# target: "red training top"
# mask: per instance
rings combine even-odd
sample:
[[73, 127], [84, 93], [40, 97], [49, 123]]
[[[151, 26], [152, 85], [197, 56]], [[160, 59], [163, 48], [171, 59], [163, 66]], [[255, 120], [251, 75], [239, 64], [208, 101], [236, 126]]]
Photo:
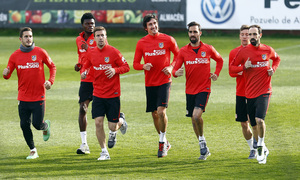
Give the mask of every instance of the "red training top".
[[7, 67], [10, 69], [10, 73], [6, 76], [2, 76], [6, 79], [9, 79], [15, 68], [17, 70], [18, 82], [18, 101], [24, 101], [31, 102], [45, 100], [45, 92], [46, 90], [44, 86], [45, 80], [44, 68], [44, 64], [46, 64], [50, 72], [50, 76], [49, 80], [53, 85], [55, 78], [56, 70], [56, 66], [52, 61], [47, 52], [43, 49], [39, 47], [34, 47], [33, 51], [27, 52], [23, 52], [19, 49], [17, 50], [10, 56]]
[[[240, 96], [245, 97], [245, 81], [243, 71], [241, 71], [242, 73], [242, 75], [240, 75], [237, 73], [230, 73], [229, 71], [229, 75], [232, 77], [235, 77], [236, 79], [236, 96]], [[240, 49], [244, 47], [244, 45], [243, 47], [242, 45], [232, 50], [229, 55], [229, 66]]]
[[151, 67], [150, 71], [144, 71], [145, 75], [145, 84], [147, 87], [152, 86], [159, 86], [166, 83], [171, 82], [171, 75], [165, 75], [162, 70], [166, 67], [170, 65], [170, 50], [174, 55], [172, 65], [174, 66], [176, 61], [176, 57], [178, 53], [179, 49], [176, 42], [174, 38], [168, 35], [162, 33], [158, 33], [153, 36], [149, 34], [144, 37], [137, 42], [136, 49], [134, 59], [133, 66], [135, 70], [143, 70], [143, 64], [141, 64], [141, 60], [143, 56], [144, 63], [151, 63], [153, 67]]
[[[215, 49], [213, 46], [200, 42], [200, 46], [196, 47], [193, 47], [189, 44], [181, 48], [177, 57], [176, 64], [172, 72], [173, 76], [176, 77], [175, 72], [182, 66], [183, 62], [185, 66], [186, 80], [186, 94], [193, 94], [191, 95], [197, 94], [201, 92], [211, 92], [210, 65], [210, 58], [214, 59], [216, 62], [216, 67], [215, 74], [219, 76], [219, 74], [223, 66], [223, 59], [219, 53]], [[192, 49], [196, 49], [199, 48], [197, 53]]]
[[[86, 62], [83, 68], [84, 71], [89, 68], [94, 69], [94, 79], [93, 84], [94, 88], [93, 95], [100, 98], [112, 98], [121, 96], [120, 87], [120, 79], [119, 74], [123, 74], [129, 71], [130, 68], [125, 59], [119, 51], [115, 48], [109, 45], [105, 45], [102, 49], [96, 48], [92, 49], [87, 53]], [[110, 68], [115, 68], [115, 75], [110, 79], [105, 75], [105, 71]]]
[[[272, 92], [271, 81], [271, 76], [269, 76], [267, 70], [270, 69], [270, 64], [269, 59], [273, 59], [272, 68], [274, 72], [275, 72], [280, 62], [280, 58], [274, 50], [274, 49], [267, 45], [261, 44], [257, 47], [250, 44], [240, 49], [240, 50], [230, 65], [229, 68], [230, 73], [236, 73], [244, 70], [244, 75], [246, 84], [245, 85], [245, 92], [246, 98], [255, 98], [263, 94], [270, 93]], [[249, 57], [252, 65], [250, 68], [246, 69], [244, 65]]]
[[[94, 38], [94, 34], [90, 35], [87, 40], [85, 40], [84, 35], [85, 33], [83, 32], [82, 31], [76, 39], [77, 48], [78, 56], [78, 63], [82, 65], [82, 67], [84, 66], [86, 59], [85, 61], [86, 52], [93, 48], [97, 46], [95, 41]], [[93, 70], [90, 71], [92, 72], [89, 72], [85, 80], [81, 79], [82, 82], [93, 82], [94, 76]], [[83, 49], [82, 50], [81, 45], [85, 43], [81, 42], [84, 41], [88, 44], [89, 47], [88, 50]], [[81, 74], [83, 72], [81, 68], [80, 73]]]

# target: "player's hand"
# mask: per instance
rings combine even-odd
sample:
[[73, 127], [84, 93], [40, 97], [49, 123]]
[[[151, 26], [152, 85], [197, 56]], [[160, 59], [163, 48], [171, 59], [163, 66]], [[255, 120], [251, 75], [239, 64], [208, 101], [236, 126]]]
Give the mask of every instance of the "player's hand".
[[87, 50], [88, 48], [88, 43], [87, 45], [86, 41], [82, 41], [84, 40], [80, 41], [84, 44], [81, 44], [81, 48]]
[[143, 65], [143, 69], [147, 71], [151, 71], [149, 70], [153, 67], [151, 63], [147, 63]]
[[74, 70], [77, 72], [81, 70], [80, 69], [82, 68], [82, 65], [79, 63], [78, 63], [74, 66]]
[[252, 65], [250, 59], [250, 57], [248, 57], [247, 61], [245, 63], [245, 65], [244, 65], [246, 69], [250, 68]]
[[84, 71], [81, 75], [81, 79], [86, 79], [87, 73], [87, 71]]
[[243, 76], [243, 71], [236, 73], [241, 76], [242, 74]]
[[175, 77], [176, 76], [178, 77], [183, 76], [184, 70], [184, 68], [183, 67], [179, 68], [175, 73]]
[[114, 68], [110, 68], [105, 71], [105, 75], [110, 79], [111, 78], [115, 75], [115, 69]]
[[47, 90], [51, 89], [51, 82], [47, 80], [46, 80], [44, 84], [44, 85], [46, 89]]
[[3, 72], [3, 76], [7, 76], [10, 72], [10, 68], [8, 67], [4, 69]]
[[215, 81], [219, 78], [218, 77], [216, 74], [212, 73], [209, 74], [211, 75], [209, 79], [213, 79], [211, 80]]
[[270, 69], [266, 70], [268, 71], [268, 75], [271, 76], [275, 73], [274, 72], [271, 66]]
[[171, 65], [166, 67], [161, 71], [163, 71], [165, 75], [170, 75], [173, 69], [173, 66]]

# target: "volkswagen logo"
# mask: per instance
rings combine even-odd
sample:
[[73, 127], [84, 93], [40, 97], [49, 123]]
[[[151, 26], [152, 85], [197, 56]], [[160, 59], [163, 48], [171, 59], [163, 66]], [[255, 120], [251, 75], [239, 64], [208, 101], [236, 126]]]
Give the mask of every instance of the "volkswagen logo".
[[229, 20], [232, 16], [235, 10], [235, 4], [234, 0], [202, 0], [201, 5], [201, 10], [205, 18], [212, 23], [216, 24], [220, 24], [225, 22]]

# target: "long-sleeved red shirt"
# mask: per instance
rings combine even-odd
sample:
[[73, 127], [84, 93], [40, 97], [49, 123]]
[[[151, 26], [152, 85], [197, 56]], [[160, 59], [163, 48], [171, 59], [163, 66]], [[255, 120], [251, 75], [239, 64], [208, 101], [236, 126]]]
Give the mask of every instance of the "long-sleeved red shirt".
[[[257, 47], [250, 44], [240, 49], [240, 50], [230, 65], [229, 68], [230, 73], [236, 73], [244, 70], [245, 83], [245, 92], [246, 98], [255, 98], [263, 94], [270, 93], [272, 92], [271, 81], [271, 76], [269, 76], [267, 70], [272, 67], [273, 71], [275, 72], [280, 63], [280, 58], [273, 48], [267, 45], [261, 44]], [[252, 65], [249, 69], [243, 70], [245, 69], [244, 65], [249, 57]], [[273, 60], [272, 66], [270, 64], [270, 59]]]
[[[101, 50], [97, 47], [93, 48], [87, 53], [86, 62], [83, 68], [83, 72], [84, 71], [89, 68], [94, 69], [94, 79], [93, 84], [94, 88], [93, 95], [100, 98], [112, 98], [121, 96], [120, 85], [120, 78], [119, 74], [123, 74], [129, 71], [130, 68], [124, 57], [122, 55], [117, 49], [109, 45], [105, 45]], [[110, 79], [105, 75], [105, 71], [110, 68], [115, 68], [115, 75]]]
[[216, 62], [216, 68], [214, 73], [219, 76], [220, 71], [222, 70], [223, 64], [223, 59], [219, 53], [215, 49], [213, 46], [200, 42], [199, 49], [197, 53], [193, 50], [194, 48], [189, 44], [181, 48], [177, 57], [176, 63], [172, 73], [175, 78], [175, 73], [182, 65], [184, 62], [186, 77], [186, 94], [196, 94], [202, 92], [211, 92], [210, 65], [210, 59], [214, 59]]
[[[96, 43], [94, 39], [94, 35], [89, 36], [87, 40], [85, 40], [84, 35], [85, 33], [83, 32], [82, 31], [76, 39], [77, 50], [78, 56], [78, 63], [84, 66], [86, 60], [85, 59], [86, 54], [89, 50], [94, 48], [95, 46], [96, 48]], [[94, 73], [92, 68], [91, 72], [89, 72], [85, 80], [81, 79], [82, 82], [93, 82], [94, 77]], [[85, 43], [81, 42], [84, 41], [88, 44], [89, 48], [86, 50], [81, 48], [81, 45]], [[80, 73], [81, 74], [83, 72], [81, 68]]]
[[[166, 67], [170, 65], [170, 52], [172, 52], [174, 56], [172, 64], [174, 66], [176, 61], [176, 57], [178, 53], [179, 49], [176, 42], [174, 38], [168, 35], [162, 33], [158, 33], [153, 36], [148, 34], [137, 42], [133, 65], [134, 69], [139, 70], [143, 70], [143, 65], [147, 63], [151, 63], [153, 67], [148, 71], [144, 70], [145, 76], [145, 84], [147, 87], [152, 86], [159, 86], [166, 83], [171, 82], [171, 75], [165, 75], [162, 70]], [[141, 64], [142, 56], [144, 60], [144, 64]]]
[[[243, 72], [240, 76], [238, 73], [230, 73], [230, 72], [229, 70], [229, 75], [236, 78], [236, 94], [237, 96], [241, 96], [245, 97], [245, 80]], [[232, 50], [229, 55], [229, 67], [231, 63], [240, 49], [244, 47], [242, 45]]]
[[47, 52], [43, 49], [39, 47], [34, 47], [33, 51], [27, 52], [23, 52], [19, 49], [14, 52], [10, 57], [8, 63], [7, 68], [10, 68], [10, 73], [6, 76], [2, 76], [6, 79], [9, 79], [15, 68], [17, 70], [18, 82], [18, 100], [21, 101], [31, 102], [45, 100], [45, 90], [46, 92], [44, 85], [45, 81], [44, 66], [45, 63], [49, 69], [50, 73], [49, 81], [53, 84], [55, 79], [56, 70], [56, 66], [52, 61]]

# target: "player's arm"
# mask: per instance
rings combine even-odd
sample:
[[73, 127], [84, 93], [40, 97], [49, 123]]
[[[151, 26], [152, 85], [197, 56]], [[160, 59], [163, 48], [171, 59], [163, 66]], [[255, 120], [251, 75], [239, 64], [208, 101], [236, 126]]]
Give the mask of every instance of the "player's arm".
[[15, 68], [15, 63], [13, 62], [13, 58], [14, 57], [10, 56], [7, 67], [5, 68], [4, 68], [3, 73], [3, 77], [4, 79], [8, 79], [12, 76], [11, 75]]
[[50, 73], [49, 79], [45, 81], [44, 85], [47, 90], [49, 90], [53, 84], [55, 80], [56, 72], [56, 67], [52, 60], [48, 54], [45, 50], [42, 50], [44, 54], [43, 63], [46, 64], [46, 65], [49, 69], [49, 75]]
[[229, 73], [238, 73], [247, 69], [245, 66], [244, 60], [241, 52], [242, 48], [233, 59], [229, 66]]
[[175, 65], [172, 71], [172, 73], [173, 77], [178, 78], [176, 77], [183, 76], [184, 70], [182, 66], [183, 62], [184, 62], [184, 58], [181, 54], [179, 51]]
[[217, 52], [213, 46], [211, 46], [211, 58], [215, 60], [216, 62], [216, 68], [214, 73], [209, 73], [211, 74], [210, 79], [213, 79], [211, 80], [216, 81], [218, 78], [221, 71], [222, 70], [224, 61], [221, 55]]
[[171, 64], [173, 67], [175, 66], [177, 58], [179, 52], [179, 48], [176, 41], [172, 36], [171, 38], [171, 48], [170, 49], [174, 56], [173, 55], [173, 60]]
[[[229, 58], [228, 69], [235, 56], [235, 54], [232, 50], [229, 55]], [[237, 77], [241, 75], [242, 75], [243, 71], [236, 73], [231, 73], [229, 70], [229, 75], [232, 77]]]
[[86, 60], [82, 68], [81, 79], [86, 79], [87, 74], [89, 73], [89, 69], [91, 68], [92, 64], [89, 56], [87, 54], [86, 59]]
[[105, 71], [105, 75], [110, 79], [111, 78], [116, 74], [123, 74], [127, 72], [129, 72], [130, 68], [127, 62], [120, 52], [118, 50], [117, 52], [117, 56], [115, 62], [115, 64], [118, 66], [115, 68], [111, 68]]
[[270, 59], [272, 59], [273, 63], [272, 61], [272, 65], [268, 71], [268, 75], [271, 76], [274, 74], [279, 65], [281, 60], [279, 56], [272, 47], [271, 49], [271, 54]]
[[143, 56], [143, 54], [142, 45], [138, 42], [136, 46], [135, 55], [134, 54], [133, 68], [136, 70], [145, 70], [149, 71], [151, 69], [152, 65], [151, 63], [141, 64], [141, 60]]

